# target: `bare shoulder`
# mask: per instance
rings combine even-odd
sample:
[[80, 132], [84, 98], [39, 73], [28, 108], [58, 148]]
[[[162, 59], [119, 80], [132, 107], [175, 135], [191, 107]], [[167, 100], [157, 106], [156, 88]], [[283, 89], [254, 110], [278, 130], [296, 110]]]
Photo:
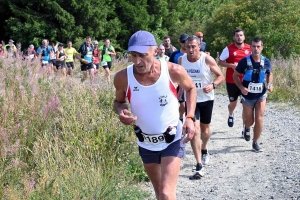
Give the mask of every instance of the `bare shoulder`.
[[180, 65], [174, 63], [168, 62], [167, 61], [168, 65], [169, 73], [171, 78], [173, 82], [178, 84], [179, 83], [180, 83], [182, 79], [183, 78], [181, 77], [185, 75], [185, 69]]
[[211, 56], [207, 54], [206, 55], [205, 60], [207, 65], [211, 66], [212, 65], [216, 65], [217, 64], [214, 58]]
[[128, 85], [127, 74], [127, 68], [123, 69], [117, 72], [116, 73], [114, 77], [114, 85], [117, 91], [118, 90], [122, 90], [126, 91], [127, 85]]

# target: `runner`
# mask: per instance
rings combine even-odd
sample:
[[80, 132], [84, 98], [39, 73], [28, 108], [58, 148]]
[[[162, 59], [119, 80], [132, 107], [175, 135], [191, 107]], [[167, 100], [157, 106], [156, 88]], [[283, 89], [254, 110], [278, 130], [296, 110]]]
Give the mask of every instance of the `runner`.
[[[182, 55], [186, 53], [185, 44], [186, 39], [190, 36], [187, 34], [181, 34], [180, 37], [178, 42], [179, 42], [181, 48], [177, 50], [174, 51], [170, 57], [169, 61], [173, 63], [174, 63], [178, 64], [178, 60]], [[182, 89], [181, 91], [179, 86], [177, 89], [178, 94], [179, 106], [179, 116], [181, 121], [183, 122], [183, 116], [185, 112], [185, 103], [183, 90]]]
[[49, 63], [50, 67], [49, 66], [49, 71], [51, 71], [50, 74], [55, 71], [56, 71], [56, 56], [57, 48], [56, 48], [54, 43], [52, 41], [50, 44], [51, 51], [50, 54], [50, 59]]
[[33, 44], [29, 45], [29, 46], [22, 56], [23, 58], [23, 60], [32, 61], [37, 57], [36, 53], [34, 49], [34, 45]]
[[80, 54], [76, 51], [76, 49], [72, 47], [72, 42], [70, 41], [68, 41], [67, 44], [68, 45], [66, 49], [65, 48], [66, 58], [66, 65], [68, 69], [67, 74], [71, 76], [72, 76], [74, 68], [74, 58], [76, 54]]
[[5, 49], [7, 52], [7, 56], [10, 57], [16, 57], [17, 49], [15, 45], [14, 46], [14, 42], [11, 38], [9, 41], [9, 44], [5, 45]]
[[[121, 122], [126, 125], [136, 124], [134, 129], [138, 139], [137, 140], [140, 155], [144, 164], [144, 167], [153, 185], [157, 199], [176, 199], [176, 185], [180, 169], [181, 158], [185, 156], [185, 143], [191, 140], [194, 134], [194, 125], [193, 120], [195, 105], [196, 93], [196, 89], [191, 79], [186, 72], [181, 66], [165, 61], [160, 61], [154, 58], [157, 48], [155, 39], [153, 35], [146, 31], [139, 31], [131, 36], [128, 45], [128, 51], [131, 52], [131, 59], [134, 64], [129, 65], [127, 68], [117, 72], [114, 78], [114, 83], [116, 90], [116, 97], [114, 102], [114, 106]], [[187, 112], [188, 114], [183, 127], [178, 115], [177, 106], [178, 108], [176, 89], [177, 85], [181, 85], [181, 87], [187, 91]], [[128, 109], [126, 98], [130, 104], [132, 113]], [[187, 133], [187, 138], [181, 137]]]
[[159, 60], [163, 60], [168, 61], [169, 59], [170, 58], [166, 55], [165, 54], [165, 47], [162, 45], [161, 44], [158, 48], [158, 52], [156, 57], [155, 58]]
[[3, 58], [5, 54], [5, 52], [4, 47], [2, 43], [0, 43], [0, 57]]
[[104, 68], [108, 82], [110, 82], [110, 69], [112, 65], [112, 56], [115, 56], [116, 54], [114, 47], [110, 45], [110, 38], [109, 40], [108, 38], [104, 40], [105, 44], [104, 45], [100, 47], [101, 57], [101, 63], [103, 68]]
[[52, 70], [50, 69], [52, 68], [50, 64], [49, 63], [50, 59], [51, 47], [47, 44], [49, 44], [49, 41], [46, 39], [45, 38], [42, 42], [42, 45], [40, 46], [39, 47], [36, 52], [38, 52], [36, 53], [40, 56], [41, 62], [41, 64], [42, 68], [46, 67], [47, 74], [49, 75]]
[[208, 52], [206, 52], [207, 48], [207, 46], [205, 42], [203, 41], [204, 37], [204, 34], [201, 32], [196, 32], [196, 34], [195, 34], [199, 39], [201, 44], [200, 47], [200, 51], [204, 52], [208, 54], [211, 54]]
[[171, 55], [175, 50], [176, 52], [176, 47], [171, 44], [171, 41], [169, 36], [165, 36], [163, 39], [163, 45], [165, 48], [165, 55], [168, 55], [166, 56], [171, 57]]
[[61, 42], [58, 46], [58, 49], [56, 53], [56, 68], [58, 72], [58, 74], [62, 73], [62, 78], [65, 78], [66, 76], [66, 56], [65, 51], [63, 47], [63, 45]]
[[82, 56], [76, 55], [75, 55], [77, 58], [81, 60], [81, 70], [83, 74], [83, 76], [81, 80], [82, 82], [87, 79], [87, 71], [89, 71], [91, 81], [93, 81], [94, 77], [94, 69], [92, 61], [93, 53], [93, 49], [92, 40], [91, 36], [87, 36], [86, 39], [86, 41], [82, 44], [81, 45], [78, 51], [81, 55]]
[[[204, 174], [202, 168], [202, 164], [208, 164], [209, 160], [209, 154], [207, 146], [208, 142], [210, 138], [210, 126], [212, 114], [214, 99], [214, 89], [220, 84], [224, 81], [224, 77], [222, 73], [215, 60], [209, 55], [203, 52], [200, 52], [200, 46], [201, 42], [197, 36], [191, 36], [186, 39], [185, 45], [187, 53], [179, 58], [179, 62], [186, 70], [189, 76], [192, 78], [197, 90], [197, 101], [195, 113], [195, 127], [196, 129], [195, 134], [191, 142], [192, 149], [196, 159], [196, 170], [194, 174], [190, 179], [198, 179]], [[215, 78], [214, 82], [212, 77], [211, 72], [216, 76], [216, 80]], [[202, 139], [202, 145], [200, 144]]]
[[[266, 91], [273, 92], [273, 87], [272, 83], [273, 81], [273, 77], [271, 63], [269, 59], [261, 55], [263, 48], [263, 43], [262, 38], [256, 37], [251, 40], [251, 46], [252, 54], [241, 60], [238, 64], [233, 75], [234, 82], [241, 91], [242, 93], [242, 100], [243, 106], [245, 127], [244, 128], [244, 137], [246, 141], [250, 141], [251, 138], [250, 133], [250, 128], [255, 122], [254, 128], [253, 141], [252, 146], [254, 151], [259, 152], [264, 150], [259, 146], [258, 141], [262, 131], [263, 125], [263, 119], [266, 103], [267, 94]], [[244, 74], [243, 78], [242, 83], [240, 81], [240, 74]], [[268, 83], [266, 88], [265, 81]]]
[[[245, 39], [244, 32], [242, 29], [236, 29], [233, 34], [233, 37], [234, 43], [231, 44], [224, 48], [220, 56], [220, 59], [218, 63], [220, 65], [227, 68], [226, 71], [226, 86], [227, 92], [229, 99], [228, 111], [229, 111], [228, 121], [228, 125], [229, 127], [233, 127], [234, 123], [234, 111], [237, 105], [237, 100], [241, 93], [239, 89], [234, 82], [233, 78], [232, 76], [237, 65], [240, 60], [245, 57], [251, 53], [250, 45], [245, 43], [244, 44]], [[241, 81], [243, 76], [243, 75], [241, 73], [240, 78]], [[242, 133], [243, 135], [243, 130]]]
[[98, 44], [99, 44], [98, 41], [95, 40], [94, 43], [93, 59], [93, 63], [95, 70], [95, 74], [97, 74], [99, 69], [99, 64], [100, 50]]

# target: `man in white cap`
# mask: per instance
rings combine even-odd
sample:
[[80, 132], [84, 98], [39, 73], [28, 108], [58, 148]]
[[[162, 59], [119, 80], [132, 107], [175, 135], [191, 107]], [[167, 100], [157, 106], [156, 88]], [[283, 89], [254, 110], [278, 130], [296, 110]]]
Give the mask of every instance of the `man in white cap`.
[[[121, 122], [126, 125], [134, 125], [134, 130], [137, 137], [137, 141], [139, 148], [139, 153], [144, 164], [144, 167], [153, 185], [157, 199], [176, 199], [176, 185], [180, 169], [181, 160], [185, 155], [185, 144], [193, 138], [195, 130], [194, 123], [194, 115], [196, 100], [196, 89], [191, 78], [187, 74], [186, 70], [181, 65], [155, 59], [157, 51], [157, 45], [154, 36], [150, 33], [146, 31], [139, 31], [131, 36], [128, 45], [128, 52], [130, 52], [132, 64], [125, 69], [118, 71], [114, 78], [114, 85], [116, 89], [116, 96], [114, 102], [114, 107], [118, 115]], [[177, 93], [176, 89], [179, 85], [186, 91], [187, 113], [185, 122], [183, 126], [179, 119]], [[126, 97], [130, 105], [132, 113], [129, 110], [126, 101]]]

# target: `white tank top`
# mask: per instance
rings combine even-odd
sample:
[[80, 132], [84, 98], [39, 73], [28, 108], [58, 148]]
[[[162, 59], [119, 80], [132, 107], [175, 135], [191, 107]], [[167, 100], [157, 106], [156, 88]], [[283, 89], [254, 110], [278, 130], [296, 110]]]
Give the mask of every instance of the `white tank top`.
[[[177, 94], [176, 88], [170, 77], [166, 60], [161, 62], [161, 72], [160, 76], [157, 81], [153, 84], [149, 86], [142, 85], [138, 82], [134, 76], [133, 69], [133, 65], [129, 65], [127, 68], [127, 73], [128, 83], [126, 95], [130, 104], [133, 115], [137, 116], [136, 125], [139, 126], [143, 133], [151, 135], [156, 135], [164, 133], [169, 126], [176, 127], [177, 125], [177, 131], [174, 127], [173, 129], [176, 133], [173, 143], [181, 138], [182, 126], [181, 122], [179, 119], [178, 105]], [[143, 142], [137, 141], [139, 146], [146, 149], [153, 151], [159, 151], [165, 149], [168, 145], [172, 143], [161, 143], [156, 145]]]
[[207, 66], [205, 61], [206, 55], [205, 53], [201, 53], [201, 55], [199, 59], [195, 62], [190, 62], [187, 60], [187, 56], [185, 53], [182, 57], [182, 64], [181, 64], [186, 70], [188, 74], [192, 79], [196, 86], [197, 92], [197, 102], [205, 102], [210, 100], [214, 100], [214, 90], [208, 93], [203, 92], [203, 87], [208, 84], [212, 84], [212, 78], [210, 68], [208, 67]]

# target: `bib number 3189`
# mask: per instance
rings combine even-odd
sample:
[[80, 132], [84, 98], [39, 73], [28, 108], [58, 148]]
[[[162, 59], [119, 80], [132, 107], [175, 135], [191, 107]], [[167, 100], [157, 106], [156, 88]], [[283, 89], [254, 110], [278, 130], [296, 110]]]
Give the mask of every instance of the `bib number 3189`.
[[143, 134], [145, 144], [146, 143], [150, 143], [154, 145], [155, 145], [165, 142], [165, 138], [162, 134], [158, 135], [151, 135]]

